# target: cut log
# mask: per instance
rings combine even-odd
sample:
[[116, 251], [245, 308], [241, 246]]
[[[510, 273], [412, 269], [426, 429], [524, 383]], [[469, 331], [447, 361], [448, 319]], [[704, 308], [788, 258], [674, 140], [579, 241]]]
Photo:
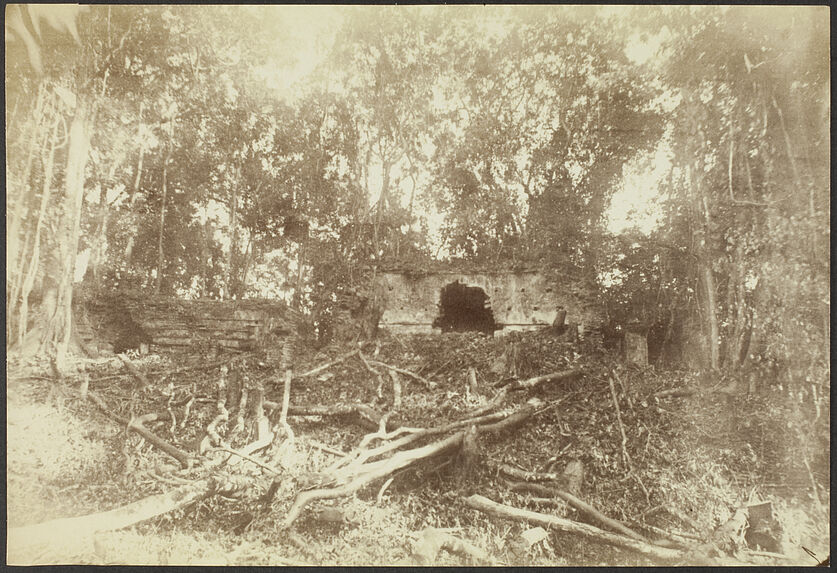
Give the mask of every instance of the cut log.
[[398, 373], [394, 370], [390, 370], [388, 371], [393, 384], [393, 400], [392, 411], [396, 411], [400, 409], [402, 405], [402, 386], [399, 377]]
[[563, 333], [566, 327], [565, 323], [567, 312], [565, 309], [560, 309], [556, 314], [556, 316], [552, 324], [557, 333]]
[[548, 528], [552, 527], [564, 532], [582, 535], [594, 540], [633, 550], [650, 557], [665, 560], [674, 560], [683, 556], [683, 552], [673, 549], [656, 546], [636, 540], [626, 536], [607, 532], [593, 526], [554, 516], [542, 514], [497, 503], [485, 497], [476, 494], [464, 499], [468, 506], [491, 515], [524, 523], [534, 523]]
[[584, 481], [584, 466], [580, 460], [575, 459], [569, 461], [566, 465], [562, 474], [565, 480], [567, 492], [574, 495], [580, 495]]
[[478, 384], [476, 375], [476, 371], [473, 367], [469, 367], [468, 372], [466, 386], [466, 393], [469, 395], [478, 393]]
[[186, 506], [194, 502], [209, 496], [215, 491], [215, 484], [210, 480], [201, 480], [194, 483], [177, 488], [165, 493], [152, 496], [113, 510], [79, 517], [59, 519], [30, 526], [9, 529], [7, 541], [8, 552], [7, 557], [8, 563], [23, 565], [36, 564], [32, 560], [34, 556], [42, 556], [40, 563], [65, 563], [66, 556], [60, 555], [60, 549], [70, 539], [79, 540], [99, 532], [121, 529]]
[[189, 454], [179, 449], [173, 445], [158, 437], [145, 427], [143, 423], [165, 419], [169, 419], [169, 414], [160, 414], [152, 413], [136, 418], [131, 419], [127, 428], [142, 436], [147, 441], [162, 451], [168, 454], [179, 462], [183, 468], [188, 468], [192, 464], [192, 460]]
[[138, 434], [150, 443], [176, 459], [184, 468], [188, 468], [193, 461], [189, 454], [160, 438], [154, 434], [144, 426], [144, 422], [169, 419], [170, 415], [168, 413], [162, 414], [150, 414], [129, 420], [112, 413], [102, 398], [93, 392], [88, 390], [86, 397], [91, 401], [107, 416], [121, 426], [125, 426], [130, 430]]
[[534, 377], [526, 380], [516, 382], [511, 385], [511, 390], [531, 389], [548, 382], [555, 382], [567, 380], [575, 378], [583, 374], [585, 372], [581, 369], [571, 369]]

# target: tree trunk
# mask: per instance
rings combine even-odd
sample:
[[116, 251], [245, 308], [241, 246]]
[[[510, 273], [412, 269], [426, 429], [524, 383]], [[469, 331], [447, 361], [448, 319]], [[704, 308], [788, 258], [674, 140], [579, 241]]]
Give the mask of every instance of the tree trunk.
[[381, 253], [380, 240], [380, 228], [388, 201], [391, 165], [388, 160], [384, 160], [382, 164], [383, 178], [380, 196], [377, 203], [375, 221], [373, 229], [373, 242], [375, 250], [375, 257], [377, 261]]
[[53, 174], [55, 150], [55, 144], [59, 122], [55, 121], [50, 140], [50, 148], [44, 164], [44, 171], [40, 206], [34, 234], [34, 241], [29, 261], [29, 266], [24, 277], [20, 293], [21, 299], [18, 311], [18, 333], [17, 340], [21, 345], [28, 330], [28, 298], [35, 280], [40, 260], [40, 239], [46, 213], [46, 209], [51, 191]]
[[[186, 506], [212, 494], [215, 484], [210, 480], [200, 480], [164, 493], [150, 496], [124, 506], [108, 511], [79, 517], [58, 519], [34, 525], [10, 529], [8, 533], [8, 560], [12, 563], [29, 565], [35, 563], [62, 561], [69, 557], [60, 550], [76, 545], [85, 537], [100, 532], [121, 529]], [[36, 559], [38, 555], [43, 555], [43, 560]], [[57, 551], [54, 555], [50, 550]]]
[[297, 274], [292, 301], [292, 308], [297, 311], [301, 310], [302, 304], [303, 273], [306, 257], [307, 235], [308, 233], [306, 229], [306, 235], [300, 239], [298, 245], [297, 268]]
[[704, 313], [705, 324], [708, 335], [709, 357], [709, 362], [711, 370], [718, 370], [720, 366], [719, 344], [720, 338], [717, 311], [716, 289], [715, 280], [711, 266], [712, 262], [712, 254], [709, 246], [710, 236], [710, 222], [709, 203], [701, 187], [701, 181], [694, 181], [697, 176], [694, 172], [700, 172], [699, 166], [694, 167], [690, 165], [687, 169], [687, 179], [691, 188], [691, 193], [694, 204], [693, 216], [697, 218], [702, 211], [702, 221], [695, 221], [695, 239], [697, 244], [699, 281], [703, 288], [705, 296]]
[[[47, 326], [41, 339], [41, 345], [49, 355], [53, 353], [60, 368], [69, 345], [72, 329], [72, 302], [73, 286], [82, 208], [84, 197], [85, 169], [88, 157], [89, 139], [86, 110], [83, 102], [79, 101], [75, 116], [69, 129], [68, 150], [65, 178], [63, 211], [57, 236], [58, 256], [57, 264], [51, 268], [49, 278], [54, 286], [54, 308], [46, 307]], [[45, 293], [45, 303], [50, 293]]]
[[719, 327], [717, 318], [714, 276], [709, 261], [702, 260], [700, 265], [706, 297], [706, 317], [709, 333], [709, 342], [710, 366], [712, 370], [718, 370], [720, 366], [719, 345]]
[[[129, 201], [129, 212], [134, 216], [133, 210], [142, 174], [144, 154], [144, 147], [141, 139], [142, 131], [142, 126], [143, 102], [141, 102], [139, 112], [138, 139], [140, 148], [136, 176], [134, 182]], [[134, 242], [136, 233], [130, 233], [128, 239], [125, 250], [125, 255], [126, 265], [130, 265]]]
[[162, 182], [162, 197], [160, 213], [160, 221], [158, 237], [158, 252], [157, 271], [155, 279], [154, 289], [155, 293], [159, 293], [161, 289], [161, 283], [163, 268], [164, 257], [163, 242], [167, 193], [167, 166], [169, 153], [167, 153], [163, 163]]
[[748, 328], [746, 295], [745, 288], [746, 272], [744, 268], [743, 246], [740, 242], [736, 249], [736, 258], [735, 271], [732, 275], [735, 279], [735, 291], [734, 298], [735, 304], [734, 327], [728, 355], [728, 365], [733, 369], [739, 369], [746, 356], [744, 348], [746, 341]]
[[102, 185], [100, 190], [99, 207], [99, 222], [94, 247], [90, 257], [91, 271], [95, 288], [99, 286], [100, 268], [105, 260], [107, 235], [108, 215], [107, 190], [113, 182], [117, 163], [115, 160], [109, 170], [106, 185]]
[[257, 254], [254, 252], [257, 250], [256, 245], [256, 241], [253, 240], [253, 233], [251, 232], [249, 237], [247, 249], [245, 249], [245, 257], [242, 274], [240, 291], [243, 295], [246, 291], [247, 279], [252, 260], [258, 261]]
[[[26, 241], [21, 246], [19, 237], [20, 227], [26, 212], [26, 201], [29, 196], [29, 190], [28, 185], [35, 153], [37, 151], [41, 128], [46, 119], [43, 112], [44, 98], [44, 85], [40, 84], [38, 94], [31, 121], [32, 126], [26, 162], [16, 192], [9, 219], [10, 224], [7, 236], [7, 288], [12, 285], [20, 286], [25, 259]], [[19, 291], [13, 294], [7, 301], [7, 309], [8, 319], [11, 319], [10, 307], [16, 302]], [[44, 138], [48, 137], [49, 130], [44, 129]], [[39, 147], [43, 150], [43, 144]]]
[[237, 235], [236, 231], [237, 221], [237, 187], [239, 183], [240, 175], [240, 169], [236, 168], [236, 175], [232, 183], [229, 202], [230, 222], [230, 244], [227, 263], [225, 286], [225, 291], [226, 297], [230, 297], [233, 292], [233, 282], [234, 278], [233, 267], [235, 260], [237, 245]]
[[209, 267], [210, 257], [209, 243], [211, 239], [210, 236], [210, 227], [208, 213], [208, 197], [205, 197], [203, 206], [204, 216], [204, 221], [201, 230], [201, 239], [200, 243], [201, 249], [202, 264], [201, 268], [202, 272], [202, 296], [207, 297], [209, 293], [210, 277]]

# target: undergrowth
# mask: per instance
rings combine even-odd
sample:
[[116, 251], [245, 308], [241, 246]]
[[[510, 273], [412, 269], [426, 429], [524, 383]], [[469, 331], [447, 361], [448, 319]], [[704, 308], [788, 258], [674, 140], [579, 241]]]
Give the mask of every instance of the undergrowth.
[[[257, 504], [258, 490], [238, 499], [212, 498], [124, 531], [97, 534], [94, 544], [75, 557], [78, 562], [107, 564], [364, 565], [409, 565], [412, 543], [425, 527], [445, 528], [487, 551], [501, 565], [649, 565], [647, 558], [578, 537], [554, 533], [530, 548], [520, 547], [521, 524], [500, 521], [465, 507], [462, 497], [478, 492], [498, 502], [581, 521], [587, 519], [567, 504], [540, 505], [529, 496], [512, 492], [491, 464], [506, 463], [527, 471], [561, 471], [570, 460], [582, 462], [584, 478], [580, 497], [609, 516], [648, 534], [647, 526], [705, 537], [745, 505], [770, 500], [781, 527], [781, 550], [793, 564], [815, 564], [805, 548], [823, 557], [828, 553], [828, 518], [820, 513], [811, 482], [817, 482], [819, 500], [827, 506], [828, 434], [821, 431], [828, 413], [811, 416], [809, 408], [772, 389], [755, 396], [727, 396], [707, 392], [679, 398], [655, 398], [654, 394], [667, 388], [699, 388], [703, 381], [686, 371], [626, 368], [598, 348], [562, 342], [544, 332], [498, 339], [465, 334], [384, 338], [363, 351], [382, 361], [416, 372], [438, 384], [432, 391], [405, 377], [400, 425], [428, 427], [441, 424], [487, 402], [496, 390], [492, 386], [512, 376], [520, 379], [569, 368], [584, 368], [583, 378], [538, 390], [537, 398], [554, 406], [508, 435], [481, 440], [479, 453], [484, 463], [463, 479], [453, 459], [430, 459], [397, 474], [384, 492], [378, 482], [349, 498], [321, 502], [308, 509], [289, 532], [278, 527], [290, 501], [277, 501], [266, 509]], [[113, 508], [170, 488], [152, 475], [165, 475], [171, 461], [137, 437], [127, 434], [79, 399], [75, 387], [54, 383], [23, 369], [10, 379], [8, 405], [8, 517], [10, 527]], [[294, 383], [293, 403], [328, 405], [336, 401], [386, 405], [392, 398], [390, 384], [381, 386], [358, 360], [342, 362], [317, 377]], [[354, 425], [313, 417], [291, 419], [298, 440], [281, 455], [290, 476], [315, 472], [337, 459], [307, 440], [347, 451], [368, 431]], [[134, 395], [124, 379], [94, 386], [125, 417], [166, 409], [166, 394]], [[217, 372], [186, 372], [162, 383], [170, 390], [212, 396]], [[185, 447], [196, 440], [211, 417], [211, 404], [193, 411], [192, 430], [158, 427], [154, 431]], [[256, 359], [241, 366], [238, 376], [264, 377], [271, 398], [280, 388], [277, 371]], [[324, 362], [346, 349], [335, 347], [297, 356], [300, 371]], [[182, 356], [137, 358], [148, 373], [184, 364]], [[348, 521], [323, 524], [312, 517], [314, 511], [339, 505]], [[463, 559], [442, 551], [436, 565], [462, 565]], [[625, 436], [624, 447], [610, 385], [614, 382]], [[112, 366], [87, 366], [94, 379], [113, 372]], [[293, 499], [293, 479], [284, 484], [277, 500]], [[466, 387], [470, 367], [478, 377], [477, 393]], [[511, 404], [525, 401], [524, 393], [509, 394]]]

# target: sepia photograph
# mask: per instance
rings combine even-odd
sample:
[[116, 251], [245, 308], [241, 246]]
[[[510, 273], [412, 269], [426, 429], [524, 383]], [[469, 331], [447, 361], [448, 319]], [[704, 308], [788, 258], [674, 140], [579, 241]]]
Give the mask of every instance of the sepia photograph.
[[5, 7], [7, 565], [559, 567], [598, 566], [828, 566], [830, 562], [830, 6], [714, 5], [242, 5], [10, 4]]

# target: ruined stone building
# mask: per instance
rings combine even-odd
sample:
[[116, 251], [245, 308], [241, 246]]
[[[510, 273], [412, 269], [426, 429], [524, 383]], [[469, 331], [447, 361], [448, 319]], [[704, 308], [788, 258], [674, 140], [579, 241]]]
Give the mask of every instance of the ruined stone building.
[[559, 315], [566, 314], [566, 322], [578, 324], [581, 331], [598, 323], [598, 312], [586, 289], [569, 281], [564, 284], [553, 276], [534, 270], [481, 271], [446, 269], [430, 272], [419, 272], [404, 270], [387, 270], [380, 273], [376, 280], [376, 298], [383, 313], [378, 326], [394, 332], [417, 333], [460, 331], [479, 331], [488, 334], [533, 330], [550, 326]]

